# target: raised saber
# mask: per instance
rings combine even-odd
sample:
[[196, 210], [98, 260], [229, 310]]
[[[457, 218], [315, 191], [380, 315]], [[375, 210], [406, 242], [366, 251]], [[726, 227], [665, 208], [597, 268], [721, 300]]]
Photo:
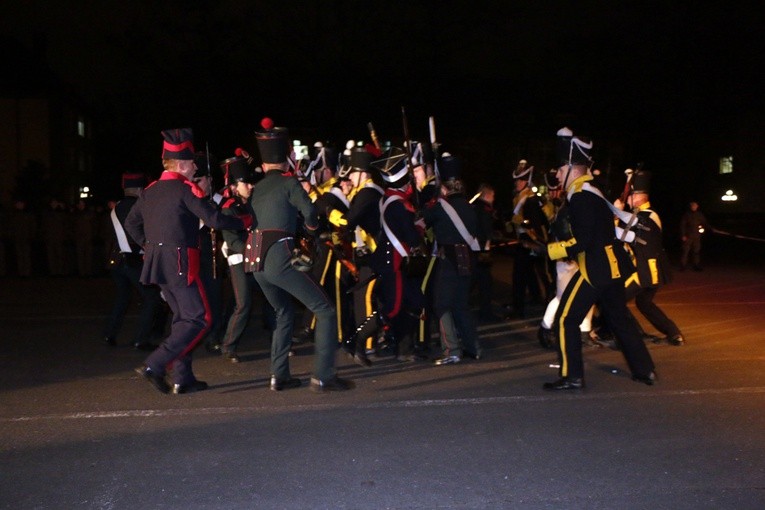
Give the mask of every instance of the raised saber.
[[414, 170], [412, 166], [412, 155], [411, 140], [409, 134], [409, 128], [405, 110], [405, 107], [402, 105], [401, 109], [404, 139], [405, 145], [407, 171], [408, 171], [412, 183], [411, 185], [415, 188], [415, 192], [413, 194], [413, 198], [415, 202], [415, 207], [419, 212], [419, 197], [416, 191], [416, 186], [414, 174]]

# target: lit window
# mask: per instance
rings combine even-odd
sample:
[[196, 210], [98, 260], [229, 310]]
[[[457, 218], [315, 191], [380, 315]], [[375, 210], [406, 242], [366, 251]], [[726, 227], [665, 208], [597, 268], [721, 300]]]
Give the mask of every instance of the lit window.
[[85, 123], [83, 119], [79, 119], [77, 123], [77, 131], [79, 136], [84, 138], [85, 136]]
[[724, 157], [720, 158], [719, 167], [719, 174], [728, 174], [733, 173], [733, 156]]

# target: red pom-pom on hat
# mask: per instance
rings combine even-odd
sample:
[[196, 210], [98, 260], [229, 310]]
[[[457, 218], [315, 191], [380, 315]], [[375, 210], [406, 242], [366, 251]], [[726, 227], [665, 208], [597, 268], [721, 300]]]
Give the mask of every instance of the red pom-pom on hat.
[[383, 152], [382, 150], [371, 144], [367, 143], [366, 143], [364, 147], [366, 151], [372, 155], [373, 156], [378, 158], [382, 156]]
[[241, 148], [236, 148], [234, 152], [236, 157], [242, 157], [243, 151], [243, 149]]
[[274, 127], [274, 123], [272, 119], [268, 117], [264, 117], [261, 121], [261, 127], [266, 130], [270, 130]]

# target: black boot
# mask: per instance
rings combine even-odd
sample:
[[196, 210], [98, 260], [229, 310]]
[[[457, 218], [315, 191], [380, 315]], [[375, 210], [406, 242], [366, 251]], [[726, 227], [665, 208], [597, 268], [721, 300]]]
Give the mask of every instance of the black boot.
[[540, 344], [543, 348], [553, 350], [557, 350], [558, 341], [555, 332], [551, 329], [540, 325], [537, 336]]

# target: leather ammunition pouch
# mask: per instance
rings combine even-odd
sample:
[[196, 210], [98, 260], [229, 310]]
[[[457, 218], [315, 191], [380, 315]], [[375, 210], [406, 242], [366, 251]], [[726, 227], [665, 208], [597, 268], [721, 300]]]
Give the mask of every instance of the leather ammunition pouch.
[[459, 276], [471, 276], [473, 260], [472, 262], [473, 253], [469, 246], [465, 244], [456, 244], [454, 245], [443, 245], [439, 247], [439, 257], [447, 260], [453, 264]]
[[266, 255], [273, 244], [282, 239], [292, 237], [292, 235], [286, 231], [273, 229], [269, 230], [256, 229], [248, 234], [244, 255], [244, 270], [248, 273], [263, 271]]

